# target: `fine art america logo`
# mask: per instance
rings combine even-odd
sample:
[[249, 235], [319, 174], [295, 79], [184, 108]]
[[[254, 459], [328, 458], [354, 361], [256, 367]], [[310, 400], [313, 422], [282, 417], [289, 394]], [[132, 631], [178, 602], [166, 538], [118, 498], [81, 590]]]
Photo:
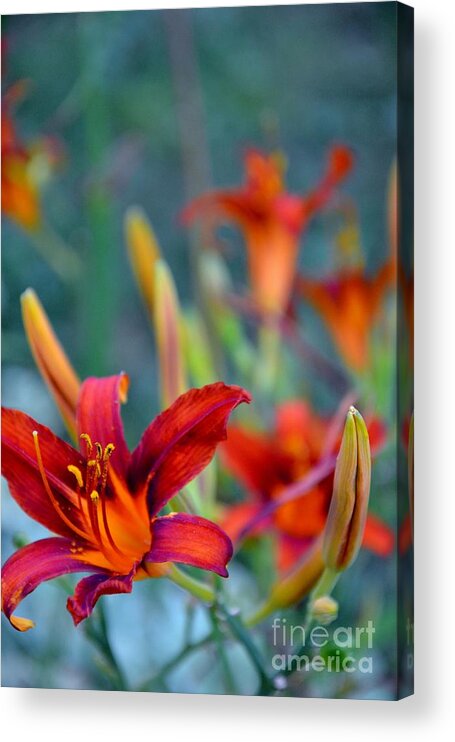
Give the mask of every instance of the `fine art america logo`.
[[365, 650], [373, 650], [373, 636], [376, 630], [373, 621], [369, 620], [365, 626], [349, 627], [339, 626], [333, 629], [320, 625], [315, 625], [309, 629], [297, 624], [288, 624], [287, 619], [276, 617], [272, 623], [273, 641], [273, 646], [286, 649], [283, 653], [275, 653], [272, 658], [272, 666], [276, 671], [287, 672], [304, 671], [327, 672], [340, 672], [353, 673], [357, 671], [366, 674], [371, 674], [373, 670], [373, 656]]

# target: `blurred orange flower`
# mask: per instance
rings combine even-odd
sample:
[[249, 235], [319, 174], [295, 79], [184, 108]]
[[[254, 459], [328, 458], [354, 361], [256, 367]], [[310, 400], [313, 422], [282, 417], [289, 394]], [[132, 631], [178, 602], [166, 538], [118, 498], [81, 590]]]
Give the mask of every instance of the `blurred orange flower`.
[[[247, 523], [253, 522], [267, 504], [279, 499], [286, 487], [302, 479], [321, 461], [324, 455], [335, 455], [340, 443], [341, 433], [334, 425], [333, 419], [318, 415], [306, 401], [297, 400], [284, 403], [277, 408], [274, 430], [269, 433], [250, 430], [244, 427], [231, 426], [228, 439], [221, 447], [223, 460], [228, 470], [243, 483], [250, 496], [247, 502], [229, 507], [222, 525], [233, 540], [237, 539]], [[282, 571], [288, 570], [311, 546], [324, 529], [332, 494], [333, 472], [304, 495], [278, 506], [265, 524], [267, 528], [272, 527], [278, 537], [278, 568]], [[370, 514], [367, 519], [363, 542], [364, 546], [381, 556], [386, 556], [392, 551], [394, 540], [392, 530], [376, 517]], [[385, 440], [386, 429], [379, 419], [370, 417], [367, 421], [372, 453], [378, 452]]]
[[326, 170], [320, 182], [314, 189], [304, 196], [287, 192], [284, 181], [285, 166], [283, 157], [279, 153], [265, 154], [257, 150], [249, 150], [245, 156], [245, 182], [243, 186], [234, 189], [210, 192], [192, 201], [183, 212], [183, 220], [188, 223], [201, 216], [208, 215], [218, 220], [226, 220], [236, 223], [244, 234], [248, 256], [250, 280], [253, 297], [260, 311], [269, 314], [280, 314], [286, 309], [295, 275], [299, 241], [311, 217], [326, 205], [336, 186], [345, 178], [352, 166], [352, 154], [346, 147], [333, 147], [330, 151]]
[[31, 230], [36, 229], [40, 223], [39, 195], [37, 186], [31, 177], [29, 168], [32, 157], [31, 151], [21, 141], [17, 134], [12, 115], [13, 105], [23, 96], [24, 84], [20, 82], [10, 88], [2, 99], [2, 123], [1, 127], [2, 137], [1, 149], [2, 159], [2, 172], [1, 176], [2, 192], [2, 212], [26, 229]]
[[322, 280], [316, 280], [300, 277], [298, 281], [298, 290], [305, 300], [320, 314], [331, 334], [341, 356], [347, 365], [357, 372], [365, 368], [369, 360], [369, 340], [372, 327], [380, 312], [385, 292], [392, 282], [395, 274], [395, 267], [391, 261], [382, 267], [374, 277], [366, 276], [363, 268], [357, 267], [347, 269]]
[[37, 228], [40, 223], [39, 195], [37, 186], [30, 175], [30, 165], [32, 158], [32, 152], [20, 139], [17, 133], [12, 114], [13, 105], [23, 96], [25, 83], [21, 81], [12, 86], [2, 97], [2, 212], [26, 229], [32, 230]]

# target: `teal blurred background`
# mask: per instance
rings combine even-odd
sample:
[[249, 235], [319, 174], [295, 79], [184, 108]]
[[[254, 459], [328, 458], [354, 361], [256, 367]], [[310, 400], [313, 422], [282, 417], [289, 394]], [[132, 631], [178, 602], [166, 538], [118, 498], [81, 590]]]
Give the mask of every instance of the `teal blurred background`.
[[[191, 302], [190, 240], [177, 218], [188, 197], [209, 187], [239, 184], [242, 174], [242, 155], [247, 145], [283, 149], [289, 161], [287, 182], [291, 191], [305, 191], [319, 178], [329, 146], [336, 141], [354, 148], [356, 166], [344, 189], [357, 203], [368, 268], [378, 267], [387, 252], [386, 191], [396, 138], [395, 2], [363, 4], [46, 15], [3, 18], [3, 38], [7, 45], [3, 89], [20, 79], [30, 80], [29, 89], [14, 118], [25, 141], [47, 134], [58, 137], [64, 150], [64, 162], [44, 188], [41, 207], [54, 231], [76, 250], [83, 263], [83, 279], [70, 285], [60, 280], [36, 253], [26, 232], [5, 219], [3, 223], [3, 404], [22, 409], [63, 434], [61, 423], [33, 364], [22, 329], [19, 296], [30, 285], [36, 290], [80, 375], [127, 370], [132, 380], [130, 399], [124, 413], [128, 438], [133, 444], [158, 407], [154, 345], [126, 259], [122, 221], [128, 205], [141, 204], [150, 218], [175, 277], [183, 305]], [[2, 635], [3, 684], [45, 687], [111, 687], [81, 630], [74, 630], [59, 587], [46, 584], [24, 602], [24, 614], [36, 617], [37, 629], [19, 636], [4, 623]], [[185, 599], [174, 586], [152, 581], [137, 586], [132, 596], [106, 599], [112, 639], [131, 686], [136, 687], [178, 651], [183, 639]], [[370, 691], [387, 697], [391, 692], [393, 617], [393, 561], [377, 568], [381, 593], [369, 588], [370, 556], [362, 554], [355, 567], [358, 579], [367, 592], [365, 600], [383, 630], [377, 667], [384, 667], [384, 686]], [[168, 689], [224, 692], [219, 671], [206, 655], [173, 675]], [[331, 257], [326, 223], [320, 218], [310, 227], [301, 256], [301, 265], [315, 276]], [[21, 531], [31, 540], [44, 532], [21, 513], [3, 488], [3, 559], [13, 551], [13, 535]], [[234, 649], [240, 692], [252, 692], [254, 677], [240, 650]], [[235, 248], [236, 234], [227, 260], [239, 284], [245, 282], [243, 253]], [[241, 564], [234, 568], [238, 591], [250, 589]], [[206, 619], [201, 611], [194, 624], [196, 634], [203, 635]], [[394, 517], [391, 498], [385, 512]]]

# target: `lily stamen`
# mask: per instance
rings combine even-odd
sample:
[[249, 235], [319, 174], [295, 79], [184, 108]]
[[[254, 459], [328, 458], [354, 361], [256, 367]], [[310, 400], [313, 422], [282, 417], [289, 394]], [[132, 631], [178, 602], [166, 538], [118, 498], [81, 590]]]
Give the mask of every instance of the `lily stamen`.
[[100, 522], [97, 505], [101, 501], [101, 515], [103, 528], [111, 548], [119, 555], [123, 554], [114, 541], [108, 522], [105, 492], [107, 484], [110, 457], [115, 449], [115, 445], [109, 442], [104, 449], [98, 441], [93, 444], [89, 434], [81, 434], [80, 438], [85, 441], [88, 456], [95, 449], [97, 458], [87, 461], [87, 472], [85, 485], [81, 470], [76, 466], [70, 465], [66, 468], [75, 476], [77, 487], [76, 491], [78, 498], [79, 509], [85, 520], [86, 516], [81, 495], [81, 489], [85, 489], [87, 506], [90, 524], [100, 548], [107, 557], [109, 556], [103, 548], [103, 540], [100, 527]]
[[86, 524], [86, 515], [83, 507], [82, 500], [81, 491], [84, 487], [84, 482], [81, 470], [77, 466], [73, 465], [68, 465], [67, 470], [72, 473], [76, 480], [77, 485], [76, 490], [77, 497], [78, 501], [78, 507]]
[[54, 508], [66, 525], [81, 536], [86, 540], [89, 538], [86, 532], [80, 529], [66, 516], [56, 498], [51, 488], [47, 477], [42, 458], [39, 442], [39, 436], [38, 431], [34, 430], [32, 434], [33, 436], [36, 455], [39, 472], [43, 483], [44, 488]]
[[106, 535], [111, 546], [118, 554], [122, 554], [121, 550], [116, 545], [109, 527], [107, 516], [106, 497], [104, 497], [107, 482], [110, 456], [111, 456], [115, 449], [114, 444], [110, 443], [103, 449], [102, 458], [101, 480], [100, 491], [103, 524]]
[[86, 454], [87, 458], [89, 458], [91, 454], [93, 447], [93, 445], [90, 437], [87, 433], [83, 433], [81, 434], [80, 435], [80, 439], [85, 441], [86, 446]]
[[99, 494], [95, 489], [90, 494], [88, 501], [88, 505], [90, 520], [94, 534], [99, 545], [104, 554], [107, 556], [104, 549], [100, 530], [99, 526], [97, 505], [98, 505], [100, 499]]

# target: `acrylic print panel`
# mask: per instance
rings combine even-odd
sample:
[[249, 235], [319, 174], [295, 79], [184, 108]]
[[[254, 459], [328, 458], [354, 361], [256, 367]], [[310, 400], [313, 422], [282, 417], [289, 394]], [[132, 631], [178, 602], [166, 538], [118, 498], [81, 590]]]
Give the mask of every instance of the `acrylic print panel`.
[[3, 475], [2, 672], [5, 686], [392, 700], [412, 693], [412, 604], [413, 510], [412, 9], [394, 2], [267, 7], [9, 16], [3, 20], [4, 72], [2, 102], [3, 343], [2, 471]]

